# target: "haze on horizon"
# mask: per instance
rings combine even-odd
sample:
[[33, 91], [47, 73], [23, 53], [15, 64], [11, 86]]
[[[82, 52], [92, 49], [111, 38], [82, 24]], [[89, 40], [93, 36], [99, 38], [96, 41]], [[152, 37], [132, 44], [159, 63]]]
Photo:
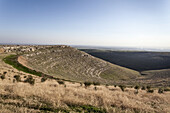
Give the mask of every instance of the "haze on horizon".
[[140, 47], [165, 47], [170, 48], [170, 0], [0, 0], [0, 43], [5, 43], [36, 44], [56, 44], [79, 45], [108, 46]]

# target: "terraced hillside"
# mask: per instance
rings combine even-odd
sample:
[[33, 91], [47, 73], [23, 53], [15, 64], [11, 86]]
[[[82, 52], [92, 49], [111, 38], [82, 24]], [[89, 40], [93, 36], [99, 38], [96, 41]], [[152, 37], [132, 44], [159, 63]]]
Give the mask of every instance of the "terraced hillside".
[[23, 65], [35, 70], [38, 71], [42, 72], [46, 74], [65, 79], [69, 79], [77, 81], [100, 81], [105, 82], [117, 80], [122, 80], [136, 78], [140, 74], [136, 71], [135, 71], [122, 67], [115, 65], [100, 59], [94, 57], [84, 52], [78, 50], [74, 48], [67, 46], [52, 46], [47, 49], [45, 49], [45, 48], [38, 51], [20, 56], [18, 58], [19, 63], [23, 64]]

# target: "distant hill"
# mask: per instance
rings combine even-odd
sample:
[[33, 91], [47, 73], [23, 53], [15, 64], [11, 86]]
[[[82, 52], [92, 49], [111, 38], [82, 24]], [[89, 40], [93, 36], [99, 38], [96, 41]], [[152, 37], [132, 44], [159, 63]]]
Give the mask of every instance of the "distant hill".
[[68, 79], [78, 81], [99, 81], [106, 82], [110, 81], [123, 80], [135, 78], [141, 75], [136, 71], [129, 69], [116, 65], [110, 63], [105, 61], [98, 58], [96, 58], [84, 52], [68, 46], [50, 46], [52, 47], [44, 48], [32, 53], [21, 55], [23, 56], [18, 57], [18, 61], [25, 66], [26, 66], [32, 69], [42, 72], [46, 74], [65, 79]]
[[82, 50], [94, 56], [102, 59], [114, 64], [129, 68], [135, 70], [139, 71], [154, 70], [166, 69], [170, 69], [170, 52], [155, 52], [137, 51], [118, 51], [102, 50], [84, 49]]

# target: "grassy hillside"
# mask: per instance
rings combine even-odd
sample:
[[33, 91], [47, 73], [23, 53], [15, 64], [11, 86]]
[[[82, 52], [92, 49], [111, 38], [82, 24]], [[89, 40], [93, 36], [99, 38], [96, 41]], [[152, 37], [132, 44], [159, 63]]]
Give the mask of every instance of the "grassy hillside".
[[100, 81], [105, 82], [119, 80], [123, 80], [135, 78], [140, 75], [139, 74], [139, 73], [135, 71], [125, 68], [112, 64], [100, 59], [94, 57], [84, 52], [77, 50], [77, 49], [66, 46], [53, 46], [50, 48], [46, 49], [42, 49], [36, 52], [28, 54], [23, 55], [18, 58], [18, 60], [21, 64], [39, 72], [42, 72], [46, 74], [65, 79], [69, 79], [79, 81]]
[[100, 50], [92, 50], [92, 49], [86, 50], [82, 50], [94, 56], [105, 60], [118, 65], [129, 68], [134, 70], [141, 71], [152, 70], [169, 69], [170, 67], [170, 52], [146, 52], [128, 51], [118, 51]]
[[[139, 87], [138, 94], [134, 85], [129, 87], [122, 84], [120, 86], [114, 85], [104, 85], [100, 84], [96, 85], [85, 86], [85, 83], [70, 82], [61, 80], [49, 79], [50, 78], [44, 79], [44, 77], [36, 76], [30, 73], [26, 73], [22, 71], [21, 67], [16, 69], [12, 66], [5, 63], [2, 59], [3, 59], [11, 54], [0, 54], [0, 113], [43, 113], [41, 112], [49, 113], [47, 112], [54, 113], [58, 112], [67, 113], [83, 113], [81, 112], [90, 113], [103, 113], [107, 112], [108, 113], [169, 113], [170, 109], [170, 92], [168, 87], [161, 87], [165, 91], [162, 93], [158, 93], [158, 88], [150, 87], [152, 92], [148, 92], [148, 89], [143, 89], [142, 90], [143, 86]], [[28, 72], [28, 70], [25, 71]]]

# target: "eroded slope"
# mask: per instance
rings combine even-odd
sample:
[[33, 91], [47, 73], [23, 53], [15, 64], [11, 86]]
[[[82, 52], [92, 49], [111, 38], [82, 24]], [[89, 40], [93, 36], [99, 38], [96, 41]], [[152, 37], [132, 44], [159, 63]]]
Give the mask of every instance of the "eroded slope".
[[52, 46], [51, 48], [45, 49], [40, 50], [33, 53], [23, 55], [18, 58], [18, 61], [25, 66], [44, 73], [47, 74], [58, 77], [65, 78], [63, 79], [79, 80], [84, 81], [91, 80], [102, 80], [106, 79], [111, 80], [116, 80], [134, 78], [139, 75], [139, 73], [135, 71], [125, 68], [109, 63], [100, 59], [94, 57], [86, 53], [70, 47], [68, 46]]

